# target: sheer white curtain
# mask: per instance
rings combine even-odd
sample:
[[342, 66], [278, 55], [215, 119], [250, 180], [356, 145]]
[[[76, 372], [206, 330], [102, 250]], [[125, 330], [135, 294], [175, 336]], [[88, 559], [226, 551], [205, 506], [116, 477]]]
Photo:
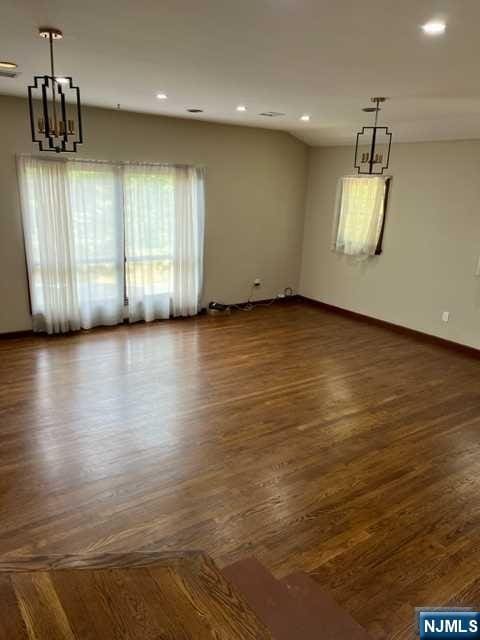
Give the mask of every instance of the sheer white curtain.
[[337, 198], [337, 205], [334, 240], [334, 249], [345, 254], [362, 257], [372, 256], [376, 253], [383, 224], [385, 204], [386, 182], [389, 178], [381, 176], [347, 176], [340, 179]]
[[200, 306], [200, 300], [203, 277], [204, 216], [204, 170], [191, 167], [178, 167], [175, 174], [174, 189], [174, 201], [175, 205], [173, 245], [173, 283], [172, 312], [174, 316], [188, 316], [198, 313]]
[[125, 165], [124, 172], [125, 240], [127, 292], [128, 298], [128, 314], [130, 321], [144, 320], [149, 321], [170, 316], [170, 303], [173, 287], [172, 268], [173, 252], [174, 196], [173, 184], [175, 168], [140, 165]]
[[120, 195], [114, 167], [93, 163], [56, 161], [25, 157], [18, 157], [18, 167], [34, 330], [55, 333], [83, 328], [87, 329], [99, 324], [114, 324], [121, 321], [123, 312], [123, 230], [115, 223]]
[[67, 166], [71, 197], [71, 209], [76, 261], [76, 282], [80, 304], [82, 329], [100, 325], [112, 325], [122, 321], [124, 310], [124, 246], [123, 229], [119, 219], [122, 201], [122, 192], [119, 178], [120, 168], [104, 163], [68, 161]]
[[204, 176], [202, 170], [191, 167], [55, 160], [21, 156], [17, 159], [26, 250], [29, 274], [34, 330], [54, 333], [122, 322], [125, 312], [125, 292], [128, 300], [128, 319], [132, 321], [192, 315], [198, 313], [202, 280], [204, 217]]
[[51, 333], [79, 329], [81, 325], [80, 304], [76, 283], [76, 276], [74, 266], [76, 261], [73, 231], [73, 223], [70, 206], [71, 197], [66, 165], [58, 162], [42, 161], [30, 158], [20, 157], [18, 163], [26, 251], [30, 285], [30, 292], [34, 330]]
[[204, 221], [204, 179], [202, 170], [190, 167], [161, 166], [137, 164], [124, 166], [124, 180], [126, 271], [129, 321], [150, 320], [172, 316], [187, 316], [196, 314], [199, 310], [202, 277]]

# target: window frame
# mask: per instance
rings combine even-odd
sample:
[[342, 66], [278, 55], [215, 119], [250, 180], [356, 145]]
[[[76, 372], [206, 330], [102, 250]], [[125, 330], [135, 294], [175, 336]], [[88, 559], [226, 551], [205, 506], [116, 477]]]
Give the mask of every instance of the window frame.
[[375, 252], [375, 256], [382, 254], [383, 250], [383, 240], [386, 221], [390, 189], [392, 177], [390, 176], [385, 176], [385, 191], [383, 205], [382, 217], [382, 221], [381, 228]]

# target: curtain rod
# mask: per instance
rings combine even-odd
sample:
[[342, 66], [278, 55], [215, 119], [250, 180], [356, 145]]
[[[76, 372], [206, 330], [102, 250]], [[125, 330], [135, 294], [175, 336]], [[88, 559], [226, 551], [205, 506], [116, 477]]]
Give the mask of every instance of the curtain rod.
[[118, 166], [149, 166], [175, 168], [188, 168], [205, 169], [204, 165], [170, 163], [164, 162], [159, 163], [144, 161], [103, 160], [83, 158], [53, 157], [35, 154], [20, 153], [22, 154], [15, 154], [19, 157], [22, 157], [50, 162], [67, 163], [89, 163]]

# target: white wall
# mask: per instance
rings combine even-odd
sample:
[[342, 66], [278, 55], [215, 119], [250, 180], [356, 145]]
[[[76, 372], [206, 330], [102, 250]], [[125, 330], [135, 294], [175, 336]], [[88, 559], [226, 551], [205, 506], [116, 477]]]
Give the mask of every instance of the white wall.
[[[297, 288], [300, 265], [307, 167], [307, 146], [288, 134], [283, 132], [92, 108], [85, 108], [83, 112], [86, 144], [82, 145], [80, 156], [87, 158], [182, 163], [206, 166], [206, 230], [204, 303], [212, 299], [228, 302], [238, 302], [248, 299], [251, 281], [257, 276], [264, 282], [257, 296], [264, 298], [274, 296], [288, 285]], [[30, 143], [27, 104], [24, 99], [0, 96], [0, 333], [31, 328], [15, 165], [15, 153], [31, 153], [34, 146]]]
[[[382, 255], [361, 264], [331, 251], [332, 227], [337, 179], [352, 172], [353, 149], [345, 147], [317, 148], [310, 150], [309, 174], [300, 291], [304, 296], [468, 345], [480, 348], [480, 279], [474, 275], [480, 251], [480, 141], [460, 141], [440, 143], [393, 144], [390, 171], [393, 177], [386, 223]], [[450, 323], [441, 322], [441, 312], [450, 310]]]

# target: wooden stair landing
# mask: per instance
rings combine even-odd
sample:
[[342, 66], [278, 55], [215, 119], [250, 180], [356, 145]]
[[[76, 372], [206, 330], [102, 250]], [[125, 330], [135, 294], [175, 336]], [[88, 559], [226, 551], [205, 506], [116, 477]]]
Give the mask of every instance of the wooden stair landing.
[[275, 640], [361, 640], [370, 640], [366, 631], [304, 572], [295, 573], [281, 580], [277, 580], [254, 558], [246, 558], [227, 567], [222, 571], [227, 580], [245, 597], [258, 618], [262, 620], [270, 630]]
[[0, 640], [168, 640], [271, 640], [271, 634], [253, 612], [242, 596], [231, 587], [214, 563], [202, 553], [165, 554], [152, 553], [108, 554], [81, 556], [55, 556], [28, 558], [0, 563]]

